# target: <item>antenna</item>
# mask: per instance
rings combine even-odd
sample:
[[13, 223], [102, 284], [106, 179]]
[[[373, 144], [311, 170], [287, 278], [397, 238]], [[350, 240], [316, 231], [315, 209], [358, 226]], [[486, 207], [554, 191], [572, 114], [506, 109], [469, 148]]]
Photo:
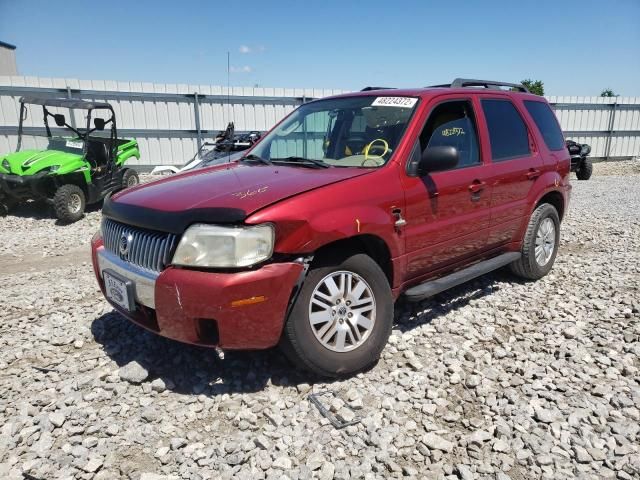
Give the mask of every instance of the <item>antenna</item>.
[[228, 50], [227, 55], [227, 102], [226, 104], [224, 120], [225, 124], [228, 124], [229, 111], [230, 105], [230, 53]]
[[[230, 51], [228, 51], [227, 54], [227, 111], [231, 110], [230, 109]], [[231, 151], [229, 150], [228, 149], [228, 154], [227, 163], [230, 162]], [[229, 122], [227, 120], [227, 127]], [[230, 140], [233, 141], [233, 138]], [[229, 114], [228, 117], [230, 116]]]

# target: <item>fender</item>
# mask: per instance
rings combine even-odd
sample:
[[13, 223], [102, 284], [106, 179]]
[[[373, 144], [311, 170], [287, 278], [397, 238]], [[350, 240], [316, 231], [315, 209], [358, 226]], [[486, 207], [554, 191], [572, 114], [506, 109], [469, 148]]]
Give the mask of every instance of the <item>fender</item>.
[[[527, 214], [523, 219], [523, 221], [517, 233], [517, 238], [522, 240], [531, 215], [542, 198], [549, 193], [556, 192], [562, 196], [563, 202], [563, 212], [566, 214], [569, 198], [568, 196], [571, 186], [568, 181], [563, 180], [562, 176], [556, 171], [547, 171], [542, 174], [535, 182], [530, 192], [528, 202], [529, 207]], [[518, 249], [520, 244], [518, 240]]]
[[367, 175], [352, 178], [324, 187], [294, 196], [258, 211], [249, 216], [244, 222], [251, 224], [270, 222], [276, 225], [275, 253], [302, 254], [311, 253], [330, 243], [360, 235], [373, 235], [383, 240], [388, 248], [392, 259], [401, 256], [404, 252], [405, 241], [401, 231], [395, 225], [394, 209], [404, 209], [404, 198], [395, 165], [388, 165], [380, 170]]
[[362, 235], [371, 235], [382, 239], [389, 249], [392, 259], [402, 254], [403, 239], [399, 233], [395, 231], [392, 219], [389, 213], [373, 207], [363, 205], [359, 208], [345, 207], [338, 209], [329, 210], [302, 222], [278, 222], [278, 227], [282, 227], [282, 236], [279, 232], [275, 247], [276, 251], [284, 253], [311, 253], [328, 244], [339, 240], [343, 240]]
[[569, 182], [564, 180], [560, 174], [556, 171], [547, 171], [536, 180], [530, 192], [530, 197], [528, 217], [532, 214], [539, 201], [546, 195], [551, 192], [557, 192], [562, 195], [563, 201], [563, 212], [566, 212], [569, 199], [568, 197], [571, 186]]
[[134, 158], [138, 159], [140, 158], [140, 154], [138, 148], [136, 147], [137, 148], [130, 149], [124, 152], [124, 153], [117, 157], [116, 162], [118, 166], [124, 165], [129, 159]]

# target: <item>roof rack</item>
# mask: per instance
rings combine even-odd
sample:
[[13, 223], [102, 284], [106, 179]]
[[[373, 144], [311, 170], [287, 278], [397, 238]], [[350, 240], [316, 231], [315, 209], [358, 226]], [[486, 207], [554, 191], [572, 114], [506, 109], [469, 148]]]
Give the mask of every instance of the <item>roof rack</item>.
[[381, 87], [367, 86], [360, 91], [364, 92], [368, 91], [379, 90], [393, 89], [396, 87]]
[[500, 89], [500, 87], [509, 87], [525, 93], [530, 93], [528, 89], [524, 85], [520, 84], [486, 80], [460, 78], [456, 78], [450, 85], [434, 85], [430, 87], [436, 88], [443, 87], [447, 88], [482, 87], [489, 89]]

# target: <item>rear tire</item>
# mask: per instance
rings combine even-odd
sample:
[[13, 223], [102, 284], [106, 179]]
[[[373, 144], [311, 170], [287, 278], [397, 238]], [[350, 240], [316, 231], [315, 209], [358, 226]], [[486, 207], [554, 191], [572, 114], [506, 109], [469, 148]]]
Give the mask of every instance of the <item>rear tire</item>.
[[53, 205], [55, 213], [58, 219], [65, 223], [72, 223], [77, 221], [83, 217], [86, 205], [85, 195], [82, 189], [76, 185], [72, 184], [67, 184], [58, 188], [53, 199]]
[[589, 180], [592, 175], [593, 169], [593, 165], [591, 159], [585, 158], [582, 162], [579, 168], [576, 172], [576, 177], [577, 175], [578, 180]]
[[530, 218], [521, 249], [521, 258], [510, 265], [512, 272], [522, 278], [529, 280], [537, 280], [546, 275], [552, 268], [557, 253], [560, 237], [560, 224], [558, 212], [551, 204], [543, 203], [536, 208]]
[[135, 170], [128, 168], [124, 170], [122, 180], [122, 189], [130, 188], [140, 183], [138, 175]]
[[354, 254], [342, 260], [334, 257], [328, 262], [314, 268], [308, 274], [285, 325], [280, 346], [295, 366], [299, 365], [322, 376], [331, 377], [345, 376], [368, 368], [377, 362], [391, 332], [393, 323], [394, 305], [390, 287], [385, 275], [376, 262], [364, 254]]

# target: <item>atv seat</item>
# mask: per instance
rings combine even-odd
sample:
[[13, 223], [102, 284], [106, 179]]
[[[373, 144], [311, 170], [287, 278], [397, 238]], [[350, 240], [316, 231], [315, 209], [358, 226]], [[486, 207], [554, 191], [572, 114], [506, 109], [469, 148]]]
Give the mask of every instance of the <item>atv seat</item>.
[[90, 164], [95, 168], [100, 168], [106, 166], [108, 162], [109, 157], [108, 152], [107, 142], [109, 142], [109, 139], [102, 139], [90, 138], [87, 142], [87, 155], [86, 157]]

